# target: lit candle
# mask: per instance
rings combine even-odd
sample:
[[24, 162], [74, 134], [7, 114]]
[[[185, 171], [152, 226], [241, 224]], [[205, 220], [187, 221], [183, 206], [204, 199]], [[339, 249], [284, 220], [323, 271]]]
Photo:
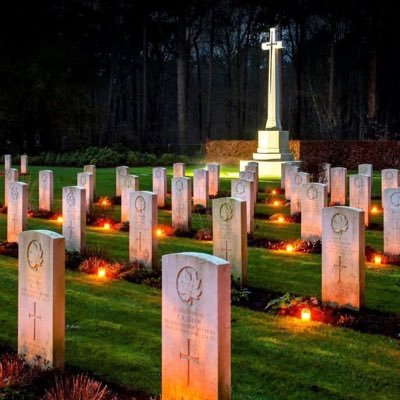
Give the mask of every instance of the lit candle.
[[293, 252], [294, 250], [294, 249], [293, 245], [289, 244], [287, 244], [286, 247], [286, 251], [289, 252]]
[[105, 278], [106, 274], [106, 272], [105, 268], [98, 268], [98, 272], [97, 274], [99, 278]]
[[309, 309], [305, 308], [304, 307], [301, 311], [301, 320], [304, 321], [310, 321], [311, 319], [311, 311]]
[[279, 205], [279, 201], [277, 200], [275, 200], [273, 204], [275, 205], [273, 206], [278, 206]]
[[62, 216], [58, 216], [57, 218], [57, 222], [59, 223], [63, 223], [63, 217]]
[[164, 233], [162, 229], [160, 228], [159, 227], [156, 231], [156, 235], [159, 237], [163, 236], [163, 232]]
[[374, 260], [375, 264], [381, 264], [382, 260], [382, 257], [379, 255], [375, 255]]
[[109, 230], [111, 226], [110, 225], [109, 223], [105, 223], [103, 227], [105, 228], [103, 229]]
[[272, 190], [272, 194], [275, 195], [276, 194], [276, 190]]
[[374, 208], [373, 206], [371, 212], [375, 214], [378, 213], [378, 209], [375, 205]]
[[285, 221], [284, 218], [285, 217], [279, 217], [278, 220], [279, 223], [283, 223]]

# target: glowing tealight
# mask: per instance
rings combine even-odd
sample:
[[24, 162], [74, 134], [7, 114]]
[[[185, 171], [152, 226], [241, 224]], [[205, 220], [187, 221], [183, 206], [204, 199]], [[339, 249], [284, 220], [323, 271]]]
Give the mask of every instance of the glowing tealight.
[[112, 227], [111, 226], [109, 223], [105, 223], [103, 227], [104, 227], [104, 229], [108, 230]]
[[278, 220], [279, 223], [283, 223], [285, 221], [284, 218], [285, 217], [279, 217]]
[[106, 272], [105, 268], [98, 268], [97, 274], [99, 278], [105, 278], [106, 274]]
[[381, 264], [382, 262], [382, 257], [378, 255], [375, 255], [374, 258], [374, 263], [377, 264]]
[[310, 321], [311, 319], [311, 311], [309, 309], [305, 308], [304, 307], [301, 311], [301, 320], [304, 321]]
[[293, 252], [294, 250], [294, 246], [290, 244], [286, 245], [286, 251], [289, 252]]
[[164, 233], [162, 229], [160, 228], [159, 227], [156, 231], [156, 235], [159, 237], [163, 236]]
[[279, 201], [277, 200], [275, 200], [273, 204], [275, 205], [273, 206], [278, 206], [279, 205]]
[[63, 223], [63, 217], [62, 216], [58, 216], [57, 218], [57, 222], [59, 223]]
[[275, 195], [276, 194], [276, 190], [272, 190], [272, 194]]
[[373, 208], [372, 206], [371, 212], [375, 214], [378, 213], [379, 210], [378, 209], [375, 205]]
[[107, 206], [108, 205], [108, 201], [107, 200], [103, 200], [101, 204], [104, 206]]

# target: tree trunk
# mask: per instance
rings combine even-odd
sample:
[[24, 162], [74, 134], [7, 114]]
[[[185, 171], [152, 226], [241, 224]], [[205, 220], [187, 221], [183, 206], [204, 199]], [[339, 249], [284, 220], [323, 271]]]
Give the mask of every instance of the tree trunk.
[[330, 46], [330, 58], [329, 63], [330, 61], [329, 74], [329, 86], [328, 107], [328, 117], [331, 130], [334, 126], [334, 91], [335, 69], [335, 45], [334, 32], [332, 32], [332, 38]]
[[183, 10], [179, 12], [178, 19], [178, 31], [176, 48], [177, 52], [177, 111], [179, 144], [183, 147], [187, 142], [187, 61], [186, 38], [186, 24], [185, 11]]
[[148, 80], [147, 82], [148, 75], [147, 58], [148, 60], [147, 53], [148, 48], [147, 37], [147, 24], [145, 19], [143, 25], [143, 73], [142, 90], [143, 94], [142, 103], [142, 126], [140, 138], [140, 144], [146, 142], [146, 138], [148, 134], [148, 123], [147, 125], [148, 117], [147, 113], [148, 105]]
[[371, 122], [376, 120], [377, 108], [377, 58], [376, 43], [377, 42], [373, 41], [372, 48], [370, 56], [369, 71], [368, 94], [368, 118]]
[[196, 55], [197, 73], [197, 79], [198, 83], [197, 87], [198, 109], [198, 121], [199, 137], [203, 142], [205, 138], [203, 134], [203, 110], [202, 89], [201, 64], [199, 50], [197, 42], [195, 42], [194, 47]]
[[210, 27], [209, 56], [208, 81], [208, 86], [207, 113], [208, 111], [207, 120], [207, 128], [206, 133], [204, 139], [206, 140], [211, 138], [212, 114], [212, 90], [213, 86], [212, 83], [213, 73], [214, 51], [214, 8], [212, 4], [211, 13]]

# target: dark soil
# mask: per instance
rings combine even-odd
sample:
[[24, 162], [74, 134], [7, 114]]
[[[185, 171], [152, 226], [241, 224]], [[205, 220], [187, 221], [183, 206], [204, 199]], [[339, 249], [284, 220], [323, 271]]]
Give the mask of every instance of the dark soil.
[[8, 256], [16, 258], [18, 257], [18, 244], [15, 242], [10, 242], [12, 243], [6, 242], [0, 242], [0, 255]]

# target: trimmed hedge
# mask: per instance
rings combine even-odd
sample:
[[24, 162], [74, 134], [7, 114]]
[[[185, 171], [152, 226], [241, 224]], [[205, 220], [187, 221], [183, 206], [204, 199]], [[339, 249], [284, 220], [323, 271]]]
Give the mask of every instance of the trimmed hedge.
[[[29, 156], [29, 165], [65, 166], [81, 166], [85, 164], [93, 164], [99, 167], [114, 167], [119, 165], [142, 166], [169, 166], [176, 162], [189, 162], [189, 157], [170, 153], [166, 153], [159, 157], [154, 154], [148, 153], [142, 153], [124, 148], [112, 148], [108, 147], [104, 148], [90, 147], [85, 150], [78, 150], [64, 153], [44, 152], [37, 155]], [[18, 163], [19, 156], [15, 159]]]
[[[396, 168], [400, 169], [400, 141], [326, 141], [290, 140], [289, 147], [296, 160], [301, 160], [305, 163], [307, 168], [313, 169], [319, 164], [326, 162], [330, 163], [334, 166], [341, 166], [350, 169], [356, 169], [359, 164], [368, 163], [372, 164], [375, 170], [387, 168]], [[220, 141], [210, 141], [205, 144], [207, 162], [217, 162], [225, 164], [238, 165], [240, 160], [252, 159], [252, 154], [257, 151], [257, 140], [245, 141], [230, 141], [222, 140]]]

